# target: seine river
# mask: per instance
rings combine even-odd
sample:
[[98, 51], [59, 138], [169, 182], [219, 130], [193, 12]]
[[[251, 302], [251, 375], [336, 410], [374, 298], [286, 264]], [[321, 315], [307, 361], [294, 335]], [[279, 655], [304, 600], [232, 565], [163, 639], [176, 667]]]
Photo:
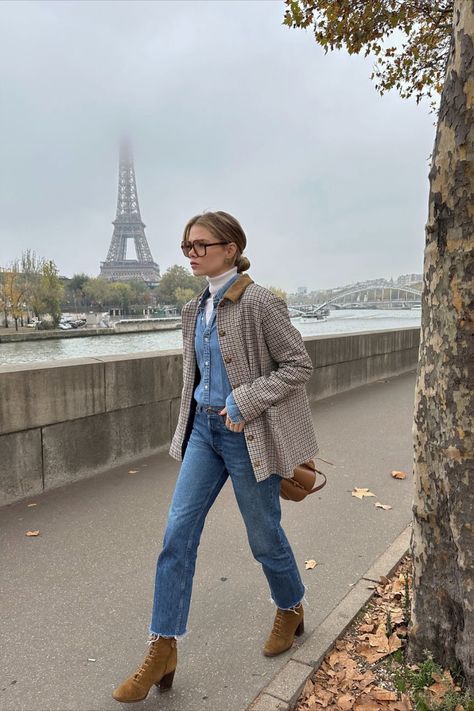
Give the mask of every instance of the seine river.
[[[0, 344], [0, 364], [23, 363], [74, 358], [133, 353], [182, 348], [182, 333], [180, 329], [174, 331], [154, 332], [77, 338]], [[292, 319], [292, 323], [305, 336], [346, 333], [420, 326], [421, 320], [421, 310], [352, 310], [331, 311], [326, 321]]]

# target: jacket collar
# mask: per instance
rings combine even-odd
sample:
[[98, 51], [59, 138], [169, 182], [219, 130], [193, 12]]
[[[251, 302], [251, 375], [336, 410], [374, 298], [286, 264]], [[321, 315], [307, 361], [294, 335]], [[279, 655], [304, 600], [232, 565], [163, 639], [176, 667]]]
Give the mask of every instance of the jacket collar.
[[[225, 298], [235, 303], [240, 299], [243, 293], [248, 286], [254, 282], [247, 274], [242, 274], [235, 279], [230, 286], [224, 293], [221, 298]], [[199, 305], [206, 291], [208, 291], [208, 286], [196, 297], [196, 305]]]
[[240, 299], [245, 290], [253, 281], [248, 275], [243, 274], [236, 279], [226, 291], [223, 295], [222, 299], [226, 298], [230, 300], [235, 303]]

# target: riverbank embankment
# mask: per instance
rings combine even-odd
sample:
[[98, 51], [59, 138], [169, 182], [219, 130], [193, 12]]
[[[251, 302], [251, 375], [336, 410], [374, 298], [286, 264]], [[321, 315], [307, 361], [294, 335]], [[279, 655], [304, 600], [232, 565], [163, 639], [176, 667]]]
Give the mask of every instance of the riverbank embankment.
[[11, 329], [0, 329], [0, 343], [8, 343], [41, 340], [61, 339], [76, 338], [94, 336], [111, 336], [126, 333], [140, 333], [152, 331], [156, 331], [175, 330], [181, 328], [181, 318], [166, 318], [164, 319], [145, 319], [139, 322], [131, 320], [118, 322], [111, 328], [103, 328], [95, 327], [72, 329], [65, 330], [61, 329], [56, 329], [40, 331], [27, 328], [23, 328], [19, 331], [15, 331]]

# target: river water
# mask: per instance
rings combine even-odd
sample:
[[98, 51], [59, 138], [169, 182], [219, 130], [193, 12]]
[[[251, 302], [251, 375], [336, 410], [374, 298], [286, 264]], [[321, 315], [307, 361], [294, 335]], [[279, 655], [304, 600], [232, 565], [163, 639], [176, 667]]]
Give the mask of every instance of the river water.
[[[0, 364], [12, 364], [85, 357], [98, 357], [106, 355], [124, 354], [182, 348], [182, 333], [179, 329], [174, 331], [152, 332], [136, 334], [126, 334], [40, 341], [41, 340], [0, 344]], [[421, 310], [377, 310], [351, 310], [331, 311], [326, 321], [292, 319], [292, 323], [305, 336], [346, 333], [421, 326]]]

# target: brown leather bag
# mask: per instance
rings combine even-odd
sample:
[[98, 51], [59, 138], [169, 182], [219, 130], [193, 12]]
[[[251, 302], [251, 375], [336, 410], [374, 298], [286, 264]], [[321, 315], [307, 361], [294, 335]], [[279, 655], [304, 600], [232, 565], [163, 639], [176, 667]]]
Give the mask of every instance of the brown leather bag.
[[[299, 501], [303, 500], [306, 496], [319, 490], [325, 486], [327, 480], [326, 475], [315, 467], [315, 462], [311, 460], [295, 467], [292, 478], [282, 478], [280, 484], [280, 497], [286, 500]], [[325, 480], [319, 485], [314, 487], [316, 479], [316, 473], [320, 474]], [[331, 462], [325, 462], [331, 464]]]

